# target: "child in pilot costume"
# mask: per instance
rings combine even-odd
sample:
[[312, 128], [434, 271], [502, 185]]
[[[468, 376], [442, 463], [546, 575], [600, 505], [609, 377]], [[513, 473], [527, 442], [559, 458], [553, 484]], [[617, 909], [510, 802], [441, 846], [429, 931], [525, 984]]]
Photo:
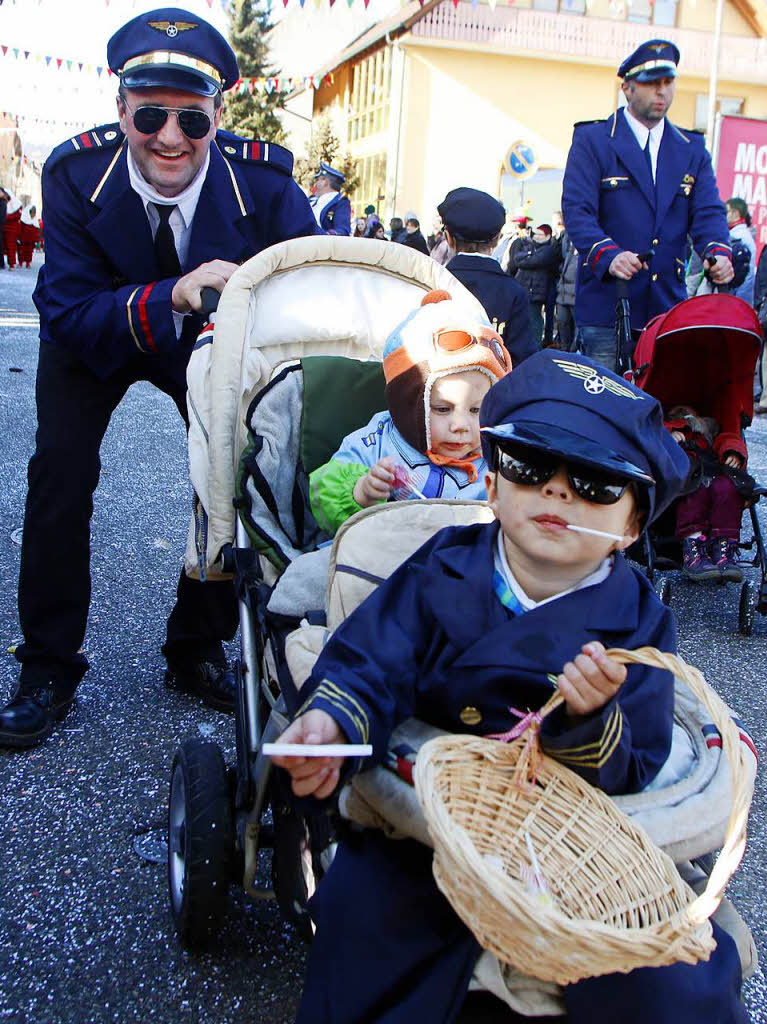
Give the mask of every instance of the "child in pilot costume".
[[413, 497], [485, 499], [485, 467], [480, 448], [479, 405], [492, 384], [511, 370], [511, 361], [500, 337], [488, 324], [465, 312], [444, 290], [429, 291], [418, 307], [390, 335], [383, 350], [383, 362], [388, 410], [375, 414], [363, 428], [347, 436], [331, 460], [310, 475], [310, 502], [316, 521], [331, 534], [355, 512], [379, 502]]
[[[534, 355], [490, 390], [481, 409], [483, 451], [488, 465], [487, 488], [495, 523], [447, 528], [437, 533], [369, 597], [331, 636], [302, 692], [306, 702], [281, 740], [301, 743], [372, 742], [375, 762], [384, 760], [392, 728], [411, 715], [453, 733], [501, 734], [517, 723], [509, 707], [537, 709], [550, 697], [554, 678], [566, 703], [544, 721], [539, 738], [545, 751], [609, 794], [640, 792], [656, 776], [671, 748], [674, 694], [671, 674], [651, 667], [620, 667], [605, 657], [605, 647], [651, 647], [676, 652], [676, 625], [645, 578], [621, 554], [679, 493], [687, 476], [687, 459], [665, 429], [658, 402], [587, 358], [548, 350]], [[480, 947], [437, 888], [431, 873], [432, 851], [411, 840], [393, 841], [371, 829], [346, 834], [310, 905], [316, 926], [298, 1024], [436, 1024], [455, 1020], [465, 1002]], [[740, 964], [733, 940], [714, 923], [717, 946], [709, 961], [591, 978], [563, 988], [568, 1024], [745, 1024], [748, 1016], [739, 1000]], [[281, 757], [297, 796], [330, 797], [342, 777], [362, 767], [357, 760]], [[499, 1002], [499, 1021], [518, 1019]]]

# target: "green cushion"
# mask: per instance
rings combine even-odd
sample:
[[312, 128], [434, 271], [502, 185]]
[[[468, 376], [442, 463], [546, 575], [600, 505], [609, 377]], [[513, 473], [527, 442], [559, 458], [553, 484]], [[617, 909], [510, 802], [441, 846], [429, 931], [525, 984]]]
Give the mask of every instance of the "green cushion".
[[381, 362], [364, 362], [339, 356], [321, 357], [305, 357], [301, 362], [303, 371], [303, 403], [300, 456], [305, 472], [309, 474], [329, 460], [337, 450], [344, 437], [365, 425], [374, 414], [386, 408], [384, 375]]

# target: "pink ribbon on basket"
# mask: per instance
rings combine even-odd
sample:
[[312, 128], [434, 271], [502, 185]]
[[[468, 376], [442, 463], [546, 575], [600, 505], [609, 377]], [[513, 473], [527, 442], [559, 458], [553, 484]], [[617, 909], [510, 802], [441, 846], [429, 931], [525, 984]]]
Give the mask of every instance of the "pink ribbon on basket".
[[[542, 717], [539, 711], [533, 711], [523, 712], [509, 705], [508, 709], [512, 714], [520, 720], [513, 728], [503, 733], [487, 734], [485, 738], [490, 738], [508, 743], [524, 734], [531, 726], [539, 727], [542, 722]], [[528, 744], [533, 740], [537, 731], [537, 727], [528, 737]]]
[[528, 781], [520, 783], [523, 787], [534, 787], [537, 780], [539, 753], [536, 740], [543, 718], [540, 711], [533, 711], [523, 712], [509, 705], [508, 710], [520, 720], [509, 730], [503, 733], [487, 734], [485, 738], [495, 739], [501, 742], [509, 743], [527, 733], [524, 753], [529, 754], [530, 777]]

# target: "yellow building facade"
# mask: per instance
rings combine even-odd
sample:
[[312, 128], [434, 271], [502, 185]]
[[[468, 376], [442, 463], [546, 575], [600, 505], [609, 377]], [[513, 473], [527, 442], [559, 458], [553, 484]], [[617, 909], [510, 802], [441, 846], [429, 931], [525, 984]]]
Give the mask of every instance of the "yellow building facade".
[[[383, 218], [415, 212], [428, 232], [438, 203], [454, 186], [469, 185], [497, 195], [509, 209], [527, 201], [536, 220], [548, 220], [559, 204], [561, 177], [575, 122], [608, 116], [620, 100], [617, 65], [642, 42], [653, 37], [669, 38], [680, 48], [681, 58], [671, 119], [684, 128], [707, 128], [709, 77], [713, 61], [714, 0], [515, 0], [514, 7], [429, 0], [421, 7], [416, 2], [369, 30], [320, 70], [334, 79], [313, 94], [313, 118], [330, 116], [337, 136], [358, 161], [361, 182], [351, 199], [356, 214], [371, 202]], [[759, 1], [725, 0], [720, 48], [717, 107], [721, 112], [767, 119], [767, 25]], [[527, 178], [510, 173], [507, 158], [511, 147], [519, 142], [535, 162]]]

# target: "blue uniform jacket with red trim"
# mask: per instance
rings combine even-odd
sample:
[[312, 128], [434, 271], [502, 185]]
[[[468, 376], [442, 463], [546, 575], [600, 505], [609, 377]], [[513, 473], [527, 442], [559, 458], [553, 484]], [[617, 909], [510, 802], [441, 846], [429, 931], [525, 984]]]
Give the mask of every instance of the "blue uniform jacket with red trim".
[[[177, 338], [171, 306], [171, 294], [177, 278], [159, 280], [151, 231], [141, 198], [129, 185], [126, 142], [116, 123], [85, 132], [55, 149], [44, 166], [42, 182], [46, 237], [46, 257], [33, 298], [40, 314], [40, 337], [43, 342], [64, 346], [104, 379], [139, 353], [179, 354], [186, 361], [203, 322], [197, 315], [185, 317], [181, 338]], [[215, 258], [240, 263], [272, 244], [297, 236], [320, 233], [306, 196], [292, 178], [292, 154], [276, 145], [242, 139], [220, 130], [211, 146], [209, 167], [196, 209], [184, 273]]]
[[607, 271], [613, 259], [622, 251], [644, 252], [656, 250], [648, 270], [641, 271], [629, 283], [632, 328], [640, 329], [653, 317], [685, 299], [685, 249], [688, 233], [697, 252], [705, 257], [731, 253], [725, 210], [718, 193], [710, 158], [700, 135], [683, 131], [666, 120], [653, 184], [645, 156], [621, 111], [616, 111], [609, 120], [576, 125], [564, 175], [562, 208], [567, 230], [579, 254], [575, 315], [578, 326], [610, 326], [615, 323], [616, 281]]
[[[486, 734], [507, 732], [518, 720], [508, 708], [539, 709], [554, 691], [551, 678], [591, 640], [628, 649], [648, 645], [676, 653], [674, 617], [660, 602], [645, 577], [617, 555], [611, 573], [602, 583], [571, 593], [515, 617], [500, 602], [492, 586], [497, 523], [441, 530], [372, 594], [333, 634], [301, 692], [308, 697], [302, 709], [320, 708], [332, 715], [352, 742], [373, 743], [375, 763], [384, 760], [391, 731], [401, 721], [412, 716], [454, 733]], [[654, 778], [670, 752], [673, 721], [673, 680], [669, 672], [633, 665], [616, 697], [594, 714], [570, 721], [561, 709], [545, 719], [541, 737], [545, 751], [609, 794], [640, 791]]]

